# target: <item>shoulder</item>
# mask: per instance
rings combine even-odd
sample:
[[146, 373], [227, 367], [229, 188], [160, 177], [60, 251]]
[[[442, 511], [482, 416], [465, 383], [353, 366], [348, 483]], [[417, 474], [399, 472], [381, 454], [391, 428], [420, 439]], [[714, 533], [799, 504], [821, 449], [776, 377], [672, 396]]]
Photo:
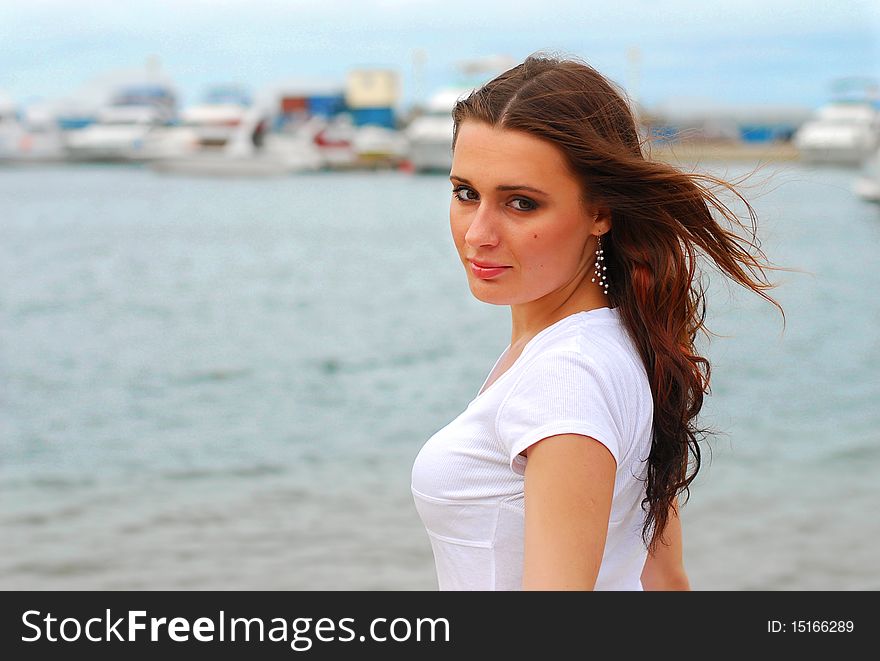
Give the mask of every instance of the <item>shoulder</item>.
[[628, 414], [638, 414], [651, 400], [651, 391], [645, 367], [625, 328], [614, 320], [604, 323], [591, 323], [573, 323], [560, 330], [529, 355], [511, 383], [498, 409], [498, 416], [503, 417], [525, 409], [532, 412], [540, 410], [561, 415], [575, 411], [585, 412], [600, 407], [607, 409], [614, 417], [624, 417]]
[[614, 378], [613, 361], [581, 347], [576, 336], [571, 335], [564, 340], [542, 348], [529, 356], [510, 384], [507, 392], [501, 402], [498, 411], [499, 417], [516, 410], [526, 409], [534, 412], [538, 410], [561, 412], [576, 406], [583, 406], [591, 394], [601, 393], [605, 397], [613, 396], [615, 389], [611, 384]]
[[624, 394], [627, 389], [614, 384], [614, 374], [604, 361], [565, 343], [531, 356], [528, 364], [524, 366], [499, 406], [495, 422], [495, 434], [507, 452], [513, 471], [522, 474], [525, 459], [518, 456], [533, 444], [545, 438], [567, 435], [587, 436], [606, 446], [616, 462], [622, 455], [621, 448], [625, 449], [624, 436], [625, 401]]
[[613, 380], [647, 385], [648, 381], [645, 365], [638, 349], [616, 309], [601, 319], [587, 320], [571, 329], [571, 336], [565, 344], [563, 348], [575, 351], [588, 358], [594, 369], [610, 375]]
[[645, 376], [645, 369], [636, 347], [615, 310], [607, 310], [606, 314], [600, 316], [584, 315], [578, 317], [547, 339], [528, 359], [520, 376], [521, 381], [543, 375], [551, 379], [554, 375], [587, 376], [594, 378], [618, 380], [642, 380]]

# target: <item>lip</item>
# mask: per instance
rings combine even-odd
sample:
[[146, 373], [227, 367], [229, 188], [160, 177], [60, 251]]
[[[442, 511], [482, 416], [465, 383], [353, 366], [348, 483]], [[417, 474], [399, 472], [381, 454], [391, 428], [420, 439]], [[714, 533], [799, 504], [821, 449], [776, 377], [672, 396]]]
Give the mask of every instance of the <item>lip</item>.
[[502, 268], [507, 268], [507, 265], [494, 264], [492, 263], [482, 262], [472, 259], [468, 259], [468, 261], [475, 266], [485, 269]]
[[491, 279], [500, 275], [510, 268], [509, 266], [489, 264], [482, 263], [472, 260], [468, 260], [470, 263], [471, 269], [475, 276], [481, 279]]

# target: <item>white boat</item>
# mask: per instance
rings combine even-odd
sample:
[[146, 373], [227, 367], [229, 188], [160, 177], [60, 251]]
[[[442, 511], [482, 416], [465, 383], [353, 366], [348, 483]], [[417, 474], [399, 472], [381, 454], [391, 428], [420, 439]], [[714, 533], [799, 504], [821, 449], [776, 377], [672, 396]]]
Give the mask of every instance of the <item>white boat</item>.
[[385, 165], [394, 166], [407, 157], [409, 150], [409, 146], [405, 137], [400, 131], [382, 126], [368, 124], [358, 127], [355, 132], [352, 145], [357, 158], [357, 163], [361, 165]]
[[803, 160], [808, 162], [831, 163], [845, 165], [859, 165], [872, 155], [880, 145], [880, 106], [878, 100], [880, 81], [869, 77], [844, 77], [832, 81], [831, 88], [832, 93], [830, 102], [818, 109], [812, 118], [802, 124], [793, 137], [793, 142]]
[[251, 102], [248, 94], [240, 87], [231, 85], [211, 87], [200, 103], [183, 109], [177, 124], [152, 131], [145, 137], [145, 148], [154, 158], [190, 155], [201, 151], [218, 150], [224, 147], [238, 129], [244, 119]]
[[59, 162], [64, 161], [65, 155], [62, 133], [56, 117], [51, 107], [45, 103], [32, 104], [20, 110], [7, 98], [0, 100], [0, 162], [17, 164]]
[[297, 172], [319, 170], [324, 163], [310, 132], [272, 133], [268, 128], [272, 112], [262, 104], [255, 104], [246, 113], [225, 145], [220, 150], [200, 150], [186, 155], [168, 155], [152, 159], [148, 165], [156, 172], [203, 176], [228, 176], [232, 177], [265, 176], [280, 176]]
[[80, 161], [144, 161], [157, 156], [149, 147], [151, 143], [149, 139], [153, 132], [169, 125], [175, 119], [175, 95], [173, 90], [167, 86], [159, 84], [126, 87], [115, 96], [111, 104], [99, 110], [96, 122], [79, 130], [67, 132], [65, 140], [65, 148], [69, 159]]
[[292, 173], [318, 170], [324, 165], [319, 155], [310, 148], [310, 143], [282, 136], [269, 136], [262, 151], [258, 153], [236, 153], [225, 151], [221, 154], [209, 153], [199, 153], [188, 156], [150, 160], [150, 168], [157, 172], [199, 176], [258, 177], [287, 175]]
[[353, 167], [359, 158], [354, 145], [356, 130], [350, 114], [343, 113], [331, 119], [322, 117], [312, 117], [301, 126], [300, 130], [309, 133], [326, 166], [332, 169]]
[[861, 177], [854, 183], [854, 192], [864, 200], [869, 202], [880, 203], [880, 177], [868, 178], [870, 177]]
[[880, 203], [880, 149], [878, 149], [866, 163], [865, 167], [861, 176], [857, 178], [853, 185], [854, 192], [860, 197], [866, 201]]
[[468, 87], [448, 87], [440, 90], [431, 96], [426, 104], [424, 113], [413, 120], [405, 129], [405, 135], [408, 145], [407, 156], [413, 170], [420, 172], [450, 171], [452, 163], [452, 143], [454, 123], [451, 113], [457, 101], [467, 95], [474, 88]]
[[5, 161], [13, 159], [18, 153], [18, 148], [19, 142], [24, 132], [20, 121], [19, 120], [17, 108], [12, 99], [5, 95], [0, 95], [0, 160]]
[[325, 163], [325, 167], [332, 169], [348, 169], [362, 167], [395, 167], [404, 161], [408, 154], [408, 143], [404, 134], [400, 131], [382, 126], [370, 124], [356, 126], [349, 112], [343, 112], [331, 118], [321, 117], [313, 117], [301, 124], [299, 130], [303, 133], [311, 133], [313, 141]]
[[244, 119], [251, 102], [250, 97], [243, 88], [233, 85], [210, 87], [201, 102], [181, 110], [179, 124], [155, 133], [154, 149], [163, 150], [159, 143], [163, 141], [167, 144], [164, 150], [170, 155], [175, 149], [189, 151], [204, 149], [218, 149], [225, 146]]
[[38, 104], [27, 107], [24, 112], [24, 122], [25, 132], [19, 143], [18, 163], [42, 163], [61, 162], [65, 160], [66, 154], [63, 134], [56, 115], [51, 106], [47, 104]]
[[458, 84], [442, 88], [429, 97], [422, 114], [411, 121], [405, 130], [405, 134], [408, 144], [408, 158], [411, 169], [418, 172], [449, 172], [452, 162], [452, 143], [454, 124], [452, 117], [452, 111], [457, 101], [465, 97], [478, 87], [514, 65], [517, 61], [508, 55], [490, 55], [479, 57], [474, 57], [459, 61], [456, 66], [459, 71]]
[[246, 117], [247, 110], [252, 104], [250, 96], [242, 87], [234, 85], [225, 86], [215, 86], [209, 89], [201, 103], [183, 110], [181, 114], [181, 125], [192, 129], [196, 135], [200, 147], [207, 148], [224, 147]]

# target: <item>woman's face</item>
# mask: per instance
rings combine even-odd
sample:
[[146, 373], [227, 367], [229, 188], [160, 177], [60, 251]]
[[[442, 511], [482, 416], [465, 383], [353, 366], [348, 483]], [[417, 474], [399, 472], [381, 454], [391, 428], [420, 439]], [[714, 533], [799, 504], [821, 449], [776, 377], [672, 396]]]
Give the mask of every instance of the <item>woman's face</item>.
[[471, 290], [475, 297], [487, 303], [509, 305], [532, 302], [560, 290], [585, 277], [588, 284], [594, 257], [595, 234], [603, 234], [609, 227], [604, 220], [597, 222], [597, 212], [582, 203], [580, 185], [566, 166], [562, 153], [555, 145], [520, 131], [494, 128], [482, 122], [466, 121], [459, 126], [450, 177], [453, 187], [450, 215], [450, 224], [455, 245], [466, 271]]

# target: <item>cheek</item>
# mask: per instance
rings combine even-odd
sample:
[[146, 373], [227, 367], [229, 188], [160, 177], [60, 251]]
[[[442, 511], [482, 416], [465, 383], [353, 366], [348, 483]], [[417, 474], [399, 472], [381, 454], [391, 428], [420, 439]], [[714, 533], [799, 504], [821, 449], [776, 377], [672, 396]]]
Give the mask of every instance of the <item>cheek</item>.
[[463, 243], [464, 237], [468, 229], [467, 224], [459, 215], [452, 211], [450, 213], [450, 228], [451, 234], [456, 245], [460, 246]]
[[531, 271], [541, 272], [547, 275], [558, 270], [566, 271], [580, 261], [581, 251], [578, 247], [578, 241], [573, 231], [553, 228], [540, 232], [530, 231], [527, 236], [523, 237], [520, 243], [526, 249], [522, 252], [526, 256], [527, 268]]

